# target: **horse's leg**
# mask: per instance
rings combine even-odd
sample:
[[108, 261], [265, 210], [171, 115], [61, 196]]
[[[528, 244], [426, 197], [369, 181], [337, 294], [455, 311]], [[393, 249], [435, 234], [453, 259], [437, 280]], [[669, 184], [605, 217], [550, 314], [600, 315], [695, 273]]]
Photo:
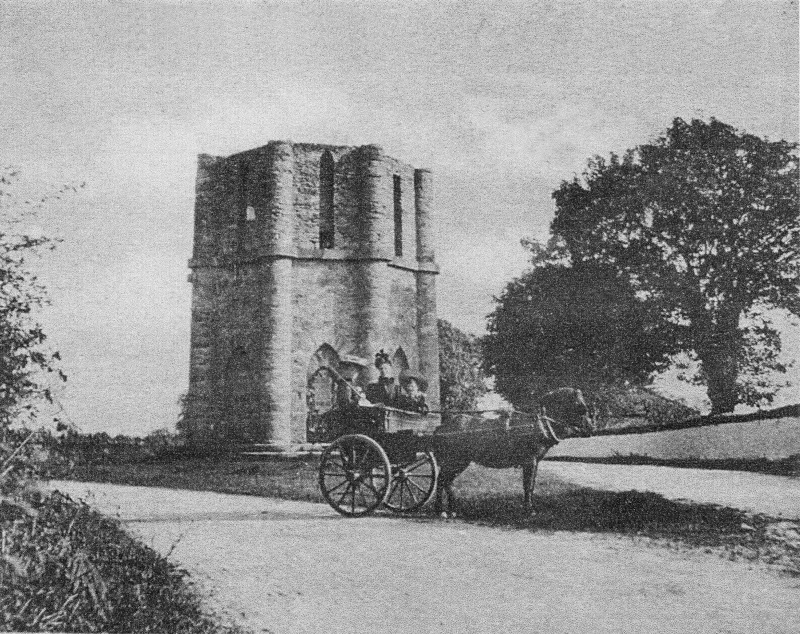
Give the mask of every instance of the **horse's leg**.
[[[438, 477], [436, 491], [436, 498], [434, 508], [435, 513], [445, 519], [450, 509], [451, 501], [450, 493], [452, 482], [457, 474], [448, 468], [444, 468], [440, 467], [440, 471]], [[445, 495], [447, 495], [447, 500], [445, 506]]]
[[[455, 517], [454, 507], [455, 505], [455, 496], [453, 488], [453, 483], [456, 477], [462, 473], [469, 465], [469, 461], [465, 463], [450, 464], [446, 467], [441, 468], [437, 483], [436, 501], [434, 506], [435, 512], [444, 518], [451, 517]], [[446, 504], [443, 503], [446, 494]]]
[[456, 514], [454, 509], [455, 505], [454, 501], [455, 497], [453, 487], [453, 482], [452, 480], [445, 486], [445, 490], [447, 494], [447, 511], [446, 516], [450, 518], [455, 518]]
[[441, 515], [444, 512], [443, 507], [443, 501], [444, 485], [443, 481], [445, 476], [444, 472], [440, 471], [437, 483], [436, 490], [435, 502], [434, 507], [434, 511], [437, 515]]
[[539, 460], [535, 457], [531, 462], [523, 466], [523, 478], [524, 500], [524, 506], [526, 515], [530, 516], [534, 513], [533, 504], [533, 494], [535, 485], [535, 481], [538, 468]]

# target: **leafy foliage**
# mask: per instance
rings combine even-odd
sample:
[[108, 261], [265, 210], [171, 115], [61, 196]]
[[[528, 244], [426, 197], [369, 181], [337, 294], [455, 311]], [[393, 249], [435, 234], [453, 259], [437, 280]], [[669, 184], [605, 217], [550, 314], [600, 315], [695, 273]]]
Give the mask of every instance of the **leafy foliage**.
[[165, 429], [156, 430], [143, 437], [134, 437], [122, 435], [112, 436], [104, 432], [85, 434], [71, 428], [57, 434], [47, 431], [39, 432], [38, 443], [44, 451], [46, 459], [41, 463], [47, 477], [52, 470], [61, 473], [67, 472], [76, 467], [92, 467], [108, 464], [136, 463], [169, 458], [181, 453], [185, 448], [185, 442], [174, 433]]
[[563, 183], [553, 195], [557, 206], [548, 253], [550, 260], [600, 263], [613, 267], [650, 305], [658, 323], [677, 326], [669, 331], [681, 349], [695, 353], [701, 364], [701, 379], [707, 386], [713, 413], [732, 411], [737, 402], [756, 404], [773, 399], [775, 385], [767, 378], [768, 372], [786, 370], [777, 362], [781, 339], [763, 308], [776, 306], [800, 315], [797, 273], [800, 262], [800, 240], [797, 145], [783, 141], [772, 142], [737, 130], [712, 118], [709, 123], [676, 119], [663, 137], [620, 156], [612, 154], [608, 160], [597, 157], [590, 162], [583, 178]]
[[438, 323], [440, 367], [440, 397], [442, 410], [470, 410], [475, 409], [479, 398], [488, 391], [486, 384], [486, 377], [482, 369], [482, 348], [479, 339], [463, 332], [445, 320], [439, 318]]
[[601, 385], [587, 395], [594, 411], [595, 419], [598, 429], [620, 428], [639, 428], [643, 427], [662, 428], [686, 421], [688, 419], [699, 415], [698, 411], [678, 401], [664, 397], [646, 387], [637, 386]]
[[[33, 409], [28, 397], [35, 396], [51, 397], [50, 389], [42, 379], [41, 373], [55, 374], [65, 381], [65, 375], [55, 366], [59, 356], [57, 352], [50, 352], [44, 346], [46, 337], [41, 327], [34, 319], [33, 312], [45, 303], [44, 290], [28, 266], [28, 260], [45, 250], [55, 248], [56, 241], [30, 230], [29, 222], [38, 205], [45, 203], [49, 197], [45, 196], [35, 202], [28, 201], [18, 202], [11, 191], [18, 174], [13, 169], [5, 168], [0, 173], [0, 278], [0, 427], [6, 428], [21, 413], [21, 409]], [[56, 195], [64, 192], [63, 187]]]
[[[108, 519], [57, 493], [45, 497], [37, 490], [37, 476], [53, 457], [53, 443], [62, 443], [62, 448], [75, 449], [77, 434], [71, 431], [59, 438], [44, 432], [31, 432], [19, 425], [35, 420], [34, 397], [51, 398], [46, 375], [51, 374], [66, 378], [56, 365], [59, 355], [45, 349], [46, 337], [33, 315], [46, 301], [44, 291], [29, 267], [29, 260], [57, 242], [39, 234], [32, 225], [37, 207], [74, 186], [65, 186], [53, 194], [27, 201], [19, 201], [10, 192], [17, 174], [9, 168], [0, 171], [0, 381], [0, 629], [6, 631], [126, 631], [215, 632], [225, 629], [203, 613], [199, 600], [186, 583], [183, 573], [167, 560], [127, 535], [116, 520]], [[150, 445], [162, 449], [171, 441], [163, 434], [153, 438]], [[91, 438], [89, 442], [103, 455], [108, 445]], [[130, 449], [121, 441], [114, 446], [117, 450]]]
[[183, 573], [167, 560], [125, 533], [118, 520], [103, 517], [85, 505], [56, 492], [44, 497], [37, 494], [27, 496], [26, 512], [16, 517], [3, 516], [0, 522], [3, 550], [0, 560], [0, 629], [14, 631], [28, 630], [129, 632], [133, 631], [190, 632], [218, 632], [224, 629], [203, 612], [199, 599], [186, 584]]
[[659, 323], [650, 313], [651, 306], [637, 298], [633, 287], [610, 267], [589, 263], [572, 266], [541, 262], [532, 269], [506, 286], [488, 320], [488, 334], [484, 339], [485, 363], [488, 371], [495, 375], [497, 391], [519, 408], [529, 407], [529, 400], [558, 387], [578, 387], [595, 400], [605, 386], [646, 383], [650, 374], [666, 367], [673, 350], [670, 324]]

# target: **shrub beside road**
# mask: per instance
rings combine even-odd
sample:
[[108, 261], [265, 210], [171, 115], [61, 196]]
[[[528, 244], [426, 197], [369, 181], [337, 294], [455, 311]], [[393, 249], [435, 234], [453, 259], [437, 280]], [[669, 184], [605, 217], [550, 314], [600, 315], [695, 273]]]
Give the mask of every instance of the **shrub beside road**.
[[55, 492], [47, 495], [39, 490], [37, 474], [47, 453], [35, 435], [7, 430], [0, 446], [0, 631], [91, 631], [118, 632], [146, 631], [232, 634], [241, 630], [204, 611], [200, 597], [187, 580], [185, 573], [167, 559], [128, 534], [118, 520], [102, 516], [85, 504]]
[[9, 630], [130, 632], [135, 631], [189, 632], [203, 634], [234, 631], [218, 623], [203, 611], [200, 601], [185, 580], [185, 575], [165, 558], [127, 534], [117, 520], [105, 517], [86, 506], [56, 492], [46, 496], [32, 494], [27, 497], [27, 514], [2, 522], [3, 570], [0, 574], [0, 629]]

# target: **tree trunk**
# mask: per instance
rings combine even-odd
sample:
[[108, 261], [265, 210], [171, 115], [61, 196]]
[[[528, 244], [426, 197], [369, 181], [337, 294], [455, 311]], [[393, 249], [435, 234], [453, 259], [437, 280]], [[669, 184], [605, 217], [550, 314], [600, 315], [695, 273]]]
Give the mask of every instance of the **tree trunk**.
[[712, 405], [711, 414], [732, 413], [738, 401], [737, 381], [738, 367], [736, 354], [727, 354], [720, 351], [701, 357], [703, 371], [705, 375], [707, 384], [707, 393]]
[[704, 345], [697, 352], [700, 358], [707, 385], [707, 393], [712, 405], [711, 414], [732, 413], [738, 402], [738, 393], [737, 382], [739, 367], [739, 356], [741, 343], [741, 334], [738, 328], [739, 311], [722, 316], [718, 316], [710, 330]]

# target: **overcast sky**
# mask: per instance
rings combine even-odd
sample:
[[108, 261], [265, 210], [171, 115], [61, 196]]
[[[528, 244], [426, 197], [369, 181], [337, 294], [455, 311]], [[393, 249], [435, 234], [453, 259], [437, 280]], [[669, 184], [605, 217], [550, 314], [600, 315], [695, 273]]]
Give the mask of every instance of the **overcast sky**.
[[[436, 173], [440, 315], [467, 331], [481, 332], [494, 295], [526, 266], [520, 238], [545, 235], [554, 209], [550, 194], [562, 181], [581, 171], [589, 156], [627, 149], [661, 134], [675, 117], [714, 117], [748, 132], [774, 139], [798, 140], [798, 15], [796, 2], [374, 3], [130, 3], [5, 3], [0, 6], [0, 160], [20, 167], [28, 189], [86, 181], [85, 190], [43, 210], [41, 225], [65, 241], [41, 266], [54, 303], [43, 317], [54, 346], [61, 350], [70, 383], [60, 398], [72, 420], [88, 431], [138, 433], [175, 424], [178, 396], [187, 388], [190, 303], [187, 262], [191, 251], [194, 177], [197, 153], [227, 154], [259, 146], [272, 139], [338, 144], [379, 143], [392, 156]], [[800, 402], [797, 388], [785, 398]]]

